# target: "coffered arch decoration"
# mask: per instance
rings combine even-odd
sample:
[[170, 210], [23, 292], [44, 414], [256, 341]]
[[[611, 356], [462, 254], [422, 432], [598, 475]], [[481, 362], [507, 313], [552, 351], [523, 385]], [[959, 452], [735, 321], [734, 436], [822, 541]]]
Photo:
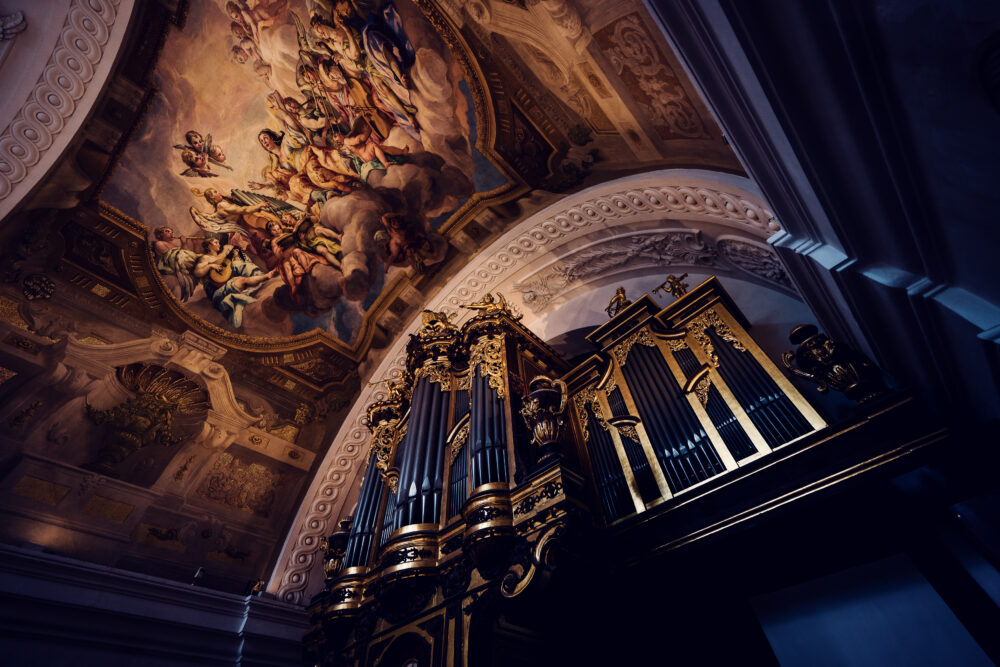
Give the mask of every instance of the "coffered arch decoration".
[[[554, 288], [542, 298], [539, 281], [558, 273], [568, 289], [584, 291], [596, 284], [602, 271], [588, 269], [588, 262], [601, 262], [600, 250], [629, 259], [622, 269], [681, 273], [687, 268], [737, 277], [792, 296], [795, 291], [765, 241], [778, 227], [770, 210], [747, 179], [724, 174], [694, 170], [665, 170], [625, 178], [581, 191], [526, 218], [483, 251], [424, 306], [429, 309], [455, 314], [458, 323], [470, 316], [461, 306], [479, 299], [488, 292], [502, 292], [523, 315], [528, 329], [540, 326], [547, 314], [566, 299]], [[380, 383], [363, 389], [343, 423], [306, 494], [267, 589], [288, 602], [303, 602], [322, 585], [319, 544], [341, 515], [349, 510], [349, 481], [355, 478], [368, 450], [368, 432], [364, 425], [364, 408], [372, 401], [384, 399], [387, 393]], [[372, 379], [391, 378], [403, 371], [405, 341], [421, 327], [419, 315], [412, 320], [371, 375]]]
[[23, 29], [7, 47], [0, 62], [0, 85], [4, 90], [4, 101], [0, 103], [0, 191], [0, 219], [12, 211], [41, 181], [55, 164], [89, 116], [109, 78], [136, 3], [132, 0], [74, 0], [64, 3], [20, 3]]

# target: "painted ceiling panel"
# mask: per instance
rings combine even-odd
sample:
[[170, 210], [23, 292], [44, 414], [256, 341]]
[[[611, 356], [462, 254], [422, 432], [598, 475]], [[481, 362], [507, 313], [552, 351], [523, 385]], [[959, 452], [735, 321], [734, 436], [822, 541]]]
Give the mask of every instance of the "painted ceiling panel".
[[[204, 567], [203, 584], [237, 592], [273, 571], [300, 505], [324, 505], [325, 516], [350, 501], [362, 450], [334, 440], [355, 404], [415, 317], [489, 245], [537, 211], [587, 187], [667, 168], [699, 169], [725, 178], [743, 174], [738, 162], [641, 2], [513, 2], [429, 0], [191, 0], [178, 8], [164, 1], [139, 4], [102, 99], [76, 112], [89, 114], [70, 154], [0, 227], [5, 252], [0, 285], [0, 510], [6, 514], [2, 538], [130, 569], [183, 579]], [[191, 410], [168, 398], [170, 381], [199, 399]], [[506, 284], [538, 282], [548, 262]], [[754, 242], [767, 237], [766, 220], [755, 219]], [[584, 261], [565, 248], [561, 263]]]

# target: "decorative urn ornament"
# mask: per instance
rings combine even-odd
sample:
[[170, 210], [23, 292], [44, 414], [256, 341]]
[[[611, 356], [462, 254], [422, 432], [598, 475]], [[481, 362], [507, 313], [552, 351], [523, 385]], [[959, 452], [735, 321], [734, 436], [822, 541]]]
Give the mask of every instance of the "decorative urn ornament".
[[568, 399], [568, 391], [565, 383], [560, 380], [553, 380], [546, 376], [537, 376], [530, 381], [527, 394], [520, 412], [528, 428], [532, 434], [532, 443], [539, 448], [541, 461], [558, 455], [556, 447], [564, 421], [563, 417]]

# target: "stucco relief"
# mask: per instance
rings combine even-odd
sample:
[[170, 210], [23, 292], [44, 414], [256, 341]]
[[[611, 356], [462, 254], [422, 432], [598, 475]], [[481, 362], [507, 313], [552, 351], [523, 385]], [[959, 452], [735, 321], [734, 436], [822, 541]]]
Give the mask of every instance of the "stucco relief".
[[776, 283], [787, 288], [792, 288], [791, 281], [783, 266], [773, 251], [767, 245], [755, 243], [743, 239], [729, 238], [720, 238], [717, 245], [720, 254], [727, 260], [741, 270], [763, 279]]
[[27, 178], [29, 173], [51, 147], [56, 137], [63, 131], [94, 78], [98, 66], [104, 55], [116, 18], [128, 12], [120, 12], [120, 0], [74, 0], [70, 6], [56, 46], [34, 88], [13, 120], [0, 134], [0, 200], [4, 200], [12, 193], [14, 186]]
[[536, 314], [545, 310], [550, 303], [569, 289], [603, 275], [625, 269], [633, 270], [638, 264], [665, 266], [674, 264], [709, 267], [715, 265], [718, 255], [713, 243], [702, 239], [700, 231], [677, 230], [663, 233], [629, 235], [591, 246], [564, 258], [526, 281], [514, 284], [513, 289], [519, 292], [526, 307]]
[[659, 135], [665, 139], [687, 138], [692, 139], [710, 138], [696, 110], [677, 75], [667, 62], [637, 13], [633, 13], [619, 19], [595, 34], [595, 39], [610, 56], [624, 82], [638, 102], [648, 109], [653, 123]]

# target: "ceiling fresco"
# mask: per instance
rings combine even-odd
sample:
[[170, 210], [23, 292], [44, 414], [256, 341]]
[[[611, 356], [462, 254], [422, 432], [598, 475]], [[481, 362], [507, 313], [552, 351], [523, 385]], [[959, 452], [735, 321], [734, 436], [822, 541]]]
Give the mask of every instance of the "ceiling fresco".
[[[104, 202], [147, 228], [159, 286], [196, 318], [222, 331], [260, 338], [282, 338], [322, 330], [341, 348], [362, 349], [364, 320], [389, 305], [390, 286], [413, 276], [433, 275], [455, 249], [454, 239], [485, 203], [507, 201], [530, 186], [556, 192], [578, 186], [596, 173], [634, 170], [641, 165], [698, 160], [730, 171], [737, 168], [706, 111], [684, 86], [662, 43], [654, 41], [639, 7], [623, 6], [625, 13], [585, 37], [580, 15], [568, 5], [540, 10], [544, 20], [528, 28], [528, 7], [496, 6], [496, 17], [482, 2], [459, 6], [406, 0], [317, 2], [302, 0], [255, 2], [192, 2], [182, 30], [170, 31], [151, 79], [158, 92], [103, 191]], [[593, 54], [582, 58], [574, 50], [587, 41]]]
[[[740, 165], [640, 2], [443, 0], [159, 0], [119, 7], [128, 25], [107, 84], [61, 163], [0, 226], [0, 505], [2, 538], [133, 570], [182, 579], [204, 566], [206, 585], [237, 592], [274, 571], [299, 506], [341, 507], [365, 445], [334, 451], [330, 446], [394, 349], [414, 317], [489, 246], [533, 214], [587, 188], [653, 170], [682, 169], [741, 176]], [[529, 317], [534, 315], [525, 296], [512, 288], [507, 293]], [[537, 282], [541, 265], [510, 283]]]
[[319, 328], [350, 345], [357, 338], [364, 313], [380, 295], [387, 279], [405, 268], [421, 272], [445, 259], [449, 244], [439, 231], [445, 219], [476, 192], [487, 192], [507, 184], [505, 176], [472, 147], [475, 113], [461, 69], [431, 25], [408, 0], [380, 4], [284, 2], [192, 4], [185, 29], [169, 35], [153, 78], [160, 92], [104, 192], [104, 200], [151, 229], [153, 255], [165, 286], [196, 315], [225, 329], [261, 336], [286, 336]]

